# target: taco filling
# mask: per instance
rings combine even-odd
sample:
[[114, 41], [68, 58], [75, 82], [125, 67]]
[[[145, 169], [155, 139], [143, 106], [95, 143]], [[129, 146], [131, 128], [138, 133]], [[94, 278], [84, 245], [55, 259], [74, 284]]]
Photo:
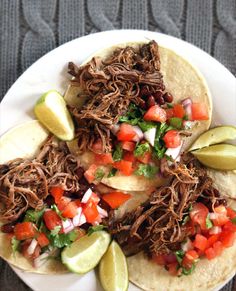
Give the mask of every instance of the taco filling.
[[215, 187], [204, 166], [191, 154], [187, 153], [187, 149], [197, 136], [209, 128], [211, 120], [211, 99], [205, 83], [194, 69], [184, 60], [167, 49], [159, 48], [155, 40], [148, 43], [132, 44], [103, 51], [79, 67], [69, 62], [69, 72], [73, 77], [65, 97], [68, 113], [73, 118], [75, 139], [65, 142], [50, 134], [40, 147], [37, 155], [32, 158], [20, 157], [6, 162], [0, 166], [0, 220], [3, 224], [1, 230], [12, 246], [12, 252], [18, 252], [30, 261], [37, 270], [50, 258], [59, 258], [64, 248], [71, 245], [82, 237], [103, 229], [109, 232], [122, 248], [127, 257], [143, 253], [146, 259], [166, 268], [171, 275], [179, 276], [191, 274], [197, 262], [204, 257], [210, 260], [221, 255], [225, 248], [231, 247], [234, 243], [236, 228], [236, 212], [227, 205], [227, 201]]

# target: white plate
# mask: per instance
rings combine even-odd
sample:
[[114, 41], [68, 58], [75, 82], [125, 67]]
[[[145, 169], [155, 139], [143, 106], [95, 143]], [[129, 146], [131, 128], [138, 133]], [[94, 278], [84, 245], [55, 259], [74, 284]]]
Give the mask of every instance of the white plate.
[[[0, 105], [0, 135], [12, 127], [20, 123], [34, 118], [32, 109], [36, 101], [42, 93], [50, 89], [56, 89], [63, 94], [68, 84], [69, 77], [66, 73], [68, 61], [72, 61], [79, 64], [98, 49], [118, 43], [130, 41], [136, 41], [146, 39], [154, 39], [161, 45], [174, 50], [180, 55], [187, 59], [200, 70], [207, 82], [213, 97], [213, 125], [222, 124], [232, 124], [236, 125], [236, 79], [226, 68], [209, 55], [196, 47], [177, 38], [154, 32], [134, 30], [121, 30], [117, 31], [110, 31], [98, 33], [79, 38], [65, 44], [45, 55], [23, 73], [9, 90]], [[15, 271], [21, 279], [33, 289], [39, 291], [50, 290], [77, 291], [82, 290], [91, 291], [100, 290], [100, 286], [93, 271], [83, 276], [79, 276], [72, 274], [68, 274], [57, 276], [41, 275], [26, 273], [14, 268]], [[129, 290], [140, 290], [131, 284]]]

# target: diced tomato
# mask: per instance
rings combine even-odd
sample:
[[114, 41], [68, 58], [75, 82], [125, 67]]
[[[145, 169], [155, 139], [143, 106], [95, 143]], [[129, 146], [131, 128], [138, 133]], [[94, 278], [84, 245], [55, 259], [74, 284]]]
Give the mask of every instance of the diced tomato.
[[89, 169], [85, 171], [84, 176], [89, 183], [92, 183], [95, 179], [95, 174], [98, 167], [96, 166], [98, 165], [93, 164], [88, 168]]
[[170, 118], [174, 117], [174, 109], [172, 108], [167, 108], [166, 111], [166, 115], [167, 119], [171, 119]]
[[129, 176], [133, 173], [132, 163], [128, 161], [122, 160], [121, 161], [115, 162], [113, 165], [113, 167], [117, 169], [123, 173], [124, 175]]
[[235, 232], [225, 231], [221, 233], [219, 240], [222, 242], [223, 246], [227, 248], [233, 246], [235, 238], [236, 233]]
[[170, 275], [175, 276], [178, 274], [178, 263], [176, 262], [174, 263], [172, 263], [167, 265], [168, 271]]
[[87, 222], [90, 223], [94, 223], [97, 219], [99, 216], [98, 210], [97, 209], [97, 205], [92, 201], [90, 201], [84, 205], [83, 206], [83, 214], [85, 215], [86, 219]]
[[183, 118], [185, 114], [185, 111], [182, 105], [180, 104], [175, 104], [173, 108], [173, 113], [174, 117]]
[[207, 238], [204, 236], [200, 234], [196, 234], [195, 239], [193, 243], [194, 247], [203, 251], [206, 249], [207, 245]]
[[122, 192], [110, 192], [112, 193], [104, 194], [102, 197], [102, 198], [112, 209], [116, 209], [117, 208], [132, 197], [130, 194], [126, 194]]
[[198, 259], [199, 255], [198, 254], [195, 250], [191, 250], [187, 251], [185, 255], [189, 261], [196, 261], [194, 260]]
[[119, 130], [117, 134], [117, 139], [120, 141], [132, 141], [135, 136], [136, 136], [136, 132], [130, 124], [122, 123]]
[[227, 210], [227, 216], [231, 219], [235, 218], [236, 216], [236, 210], [235, 212], [232, 208], [228, 207], [226, 208]]
[[134, 142], [130, 141], [123, 141], [122, 144], [122, 149], [126, 150], [130, 152], [134, 151], [136, 144]]
[[178, 147], [181, 143], [181, 139], [179, 134], [178, 131], [174, 130], [171, 130], [167, 131], [163, 138], [164, 141], [167, 148], [174, 148]]
[[216, 257], [216, 253], [214, 249], [212, 248], [214, 247], [211, 247], [205, 250], [205, 254], [208, 260], [211, 260], [215, 258]]
[[39, 233], [38, 237], [37, 235], [37, 240], [40, 246], [40, 247], [44, 247], [48, 245], [49, 245], [49, 240], [46, 235], [47, 234], [41, 233]]
[[128, 162], [134, 163], [136, 160], [136, 158], [132, 152], [125, 152], [123, 158], [125, 161], [130, 161]]
[[32, 238], [34, 238], [34, 237], [36, 233], [36, 229], [33, 223], [31, 222], [23, 222], [15, 225], [14, 229], [14, 233], [17, 240], [24, 240]]
[[224, 249], [224, 247], [221, 241], [218, 241], [213, 244], [213, 248], [215, 252], [216, 256], [220, 256], [222, 253]]
[[59, 201], [57, 204], [58, 209], [61, 211], [63, 211], [67, 205], [71, 202], [71, 199], [69, 197], [65, 197], [63, 196]]
[[77, 207], [81, 207], [81, 200], [79, 199], [74, 200], [75, 204], [76, 202]]
[[229, 220], [229, 218], [225, 215], [217, 213], [216, 212], [216, 217], [212, 219], [211, 219], [214, 225], [217, 226], [222, 226], [226, 224]]
[[63, 230], [62, 229], [62, 223], [61, 219], [55, 211], [51, 210], [46, 210], [48, 211], [45, 211], [43, 215], [43, 219], [47, 228], [50, 230], [53, 230], [55, 227], [60, 226], [61, 226], [61, 228], [60, 232], [61, 234]]
[[144, 164], [148, 164], [150, 162], [151, 158], [151, 152], [149, 151], [147, 152], [145, 152], [142, 156], [138, 156], [136, 157], [138, 161], [139, 161]]
[[103, 151], [103, 144], [101, 139], [99, 139], [95, 141], [92, 146], [92, 151], [96, 153], [102, 153]]
[[153, 258], [152, 256], [153, 261], [157, 263], [159, 265], [165, 266], [166, 264], [165, 255], [153, 255]]
[[192, 120], [207, 120], [209, 119], [207, 106], [206, 105], [205, 103], [192, 103], [191, 107], [192, 109]]
[[95, 154], [95, 158], [96, 164], [100, 165], [104, 165], [111, 164], [114, 162], [112, 156], [112, 154], [110, 153], [104, 153], [102, 154]]
[[230, 221], [228, 221], [223, 227], [223, 228], [225, 231], [236, 232], [236, 225]]
[[189, 260], [186, 255], [183, 257], [183, 259], [181, 263], [182, 266], [187, 269], [191, 269], [193, 262], [193, 260]]
[[97, 205], [99, 203], [100, 199], [96, 193], [92, 192], [91, 197], [90, 195], [89, 201], [91, 201]]
[[64, 190], [60, 187], [54, 186], [56, 187], [51, 187], [49, 193], [50, 191], [50, 194], [54, 197], [55, 203], [58, 203], [59, 201], [62, 197], [64, 193]]
[[206, 219], [208, 215], [209, 211], [207, 207], [204, 204], [200, 203], [195, 203], [193, 206], [192, 210], [190, 212], [190, 217], [193, 222], [199, 224], [202, 229], [206, 229]]
[[212, 235], [208, 238], [207, 243], [207, 247], [206, 248], [212, 247], [214, 243], [218, 241], [219, 239], [220, 234], [215, 234], [213, 235]]
[[143, 118], [145, 119], [143, 120], [150, 121], [165, 122], [167, 118], [166, 113], [166, 111], [158, 105], [153, 105], [155, 106], [150, 107], [146, 113], [145, 114]]
[[224, 215], [226, 216], [227, 214], [227, 210], [225, 206], [221, 205], [218, 206], [214, 208], [214, 212], [219, 214]]
[[72, 218], [76, 216], [77, 214], [77, 208], [78, 208], [77, 204], [73, 201], [72, 201], [67, 204], [62, 212], [63, 217], [70, 218]]

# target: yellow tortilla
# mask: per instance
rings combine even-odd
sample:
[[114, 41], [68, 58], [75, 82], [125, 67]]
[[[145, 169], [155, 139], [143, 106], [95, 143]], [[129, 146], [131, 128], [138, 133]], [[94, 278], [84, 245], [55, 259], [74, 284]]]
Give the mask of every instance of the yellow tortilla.
[[[171, 50], [161, 47], [159, 48], [161, 63], [161, 71], [163, 75], [166, 88], [166, 90], [172, 94], [174, 98], [174, 103], [177, 103], [186, 98], [191, 97], [194, 102], [204, 102], [207, 106], [209, 114], [209, 120], [205, 121], [197, 122], [195, 126], [191, 131], [192, 135], [189, 137], [184, 138], [184, 141], [182, 149], [183, 151], [188, 148], [191, 144], [198, 136], [209, 128], [211, 122], [212, 108], [211, 96], [209, 90], [205, 81], [199, 72], [191, 64]], [[149, 189], [155, 186], [159, 186], [166, 182], [165, 180], [157, 176], [156, 178], [152, 180], [147, 178], [134, 175], [128, 177], [120, 174], [118, 174], [113, 177], [103, 179], [102, 182], [108, 186], [117, 189], [127, 191], [144, 191], [145, 189]], [[66, 101], [69, 105], [77, 106], [79, 109], [84, 104], [85, 98], [81, 89], [81, 88], [74, 86], [69, 86], [64, 97]], [[136, 47], [145, 43], [142, 42], [138, 43], [125, 43], [103, 49], [97, 52], [82, 64], [83, 66], [95, 56], [104, 59], [111, 55], [116, 48], [129, 46]], [[76, 140], [72, 146], [68, 145], [71, 150], [75, 153], [79, 153]], [[82, 94], [82, 98], [77, 96]]]

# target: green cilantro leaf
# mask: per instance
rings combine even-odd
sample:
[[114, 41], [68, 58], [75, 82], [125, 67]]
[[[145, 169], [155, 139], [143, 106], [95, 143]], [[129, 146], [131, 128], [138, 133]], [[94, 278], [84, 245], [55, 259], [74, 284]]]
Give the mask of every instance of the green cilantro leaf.
[[150, 147], [149, 143], [145, 142], [147, 143], [138, 144], [135, 149], [134, 152], [134, 156], [139, 157], [139, 156], [143, 156], [146, 152], [150, 151]]
[[138, 168], [135, 172], [136, 175], [143, 176], [147, 178], [153, 178], [158, 171], [158, 167], [147, 164], [140, 164]]
[[155, 128], [157, 125], [157, 123], [145, 121], [143, 120], [139, 122], [138, 125], [141, 129], [144, 133], [145, 132], [152, 128]]
[[117, 171], [117, 170], [118, 169], [112, 168], [109, 173], [107, 177], [109, 178], [115, 176], [115, 175]]
[[213, 224], [209, 217], [210, 216], [207, 216], [206, 221], [206, 225], [207, 229], [209, 229], [213, 227]]
[[71, 231], [67, 234], [69, 239], [69, 240], [73, 242], [74, 241], [78, 238], [78, 231], [79, 230], [75, 229]]
[[170, 118], [170, 125], [177, 129], [181, 129], [182, 127], [182, 119], [177, 117], [172, 117], [174, 118]]
[[231, 219], [231, 222], [236, 225], [236, 217], [235, 217]]
[[116, 144], [116, 148], [114, 152], [113, 151], [113, 156], [112, 156], [114, 161], [117, 162], [115, 161], [120, 161], [122, 159], [123, 151], [121, 145], [122, 144], [118, 144], [117, 146]]
[[45, 208], [42, 208], [44, 209], [38, 211], [30, 209], [26, 211], [25, 218], [24, 216], [24, 221], [31, 222], [35, 223], [37, 226], [40, 222], [40, 220], [41, 220], [45, 210]]
[[182, 267], [182, 274], [184, 275], [188, 275], [192, 274], [192, 273], [195, 269], [196, 268], [196, 264], [192, 264], [191, 268], [189, 269], [185, 269], [187, 268]]
[[90, 226], [87, 233], [89, 237], [92, 233], [93, 233], [97, 231], [100, 231], [106, 228], [106, 226], [102, 225], [98, 225], [96, 226]]
[[182, 225], [185, 225], [190, 219], [189, 215], [188, 215], [184, 217], [182, 221]]
[[75, 229], [70, 232], [66, 234], [61, 234], [54, 232], [57, 234], [52, 234], [52, 232], [51, 230], [50, 242], [53, 247], [62, 248], [66, 246], [72, 245], [70, 244], [77, 239], [78, 235], [78, 231]]
[[18, 241], [14, 235], [11, 240], [11, 247], [14, 255], [16, 254], [14, 253], [18, 250], [20, 242], [19, 239]]
[[52, 230], [51, 230], [50, 234], [52, 235], [50, 236], [54, 236], [58, 235], [59, 231], [60, 233], [61, 227], [59, 224], [58, 226], [54, 226], [56, 227]]
[[181, 264], [184, 256], [185, 254], [186, 253], [182, 250], [179, 250], [175, 252], [175, 255], [177, 260], [179, 264]]
[[141, 108], [137, 107], [134, 103], [131, 103], [125, 115], [120, 117], [118, 121], [128, 123], [132, 125], [137, 125], [142, 118], [142, 116], [144, 112]]
[[105, 175], [104, 171], [100, 168], [98, 168], [95, 173], [95, 179], [97, 180], [101, 180], [104, 176]]
[[157, 130], [154, 145], [154, 152], [155, 156], [159, 159], [163, 158], [166, 150], [164, 141], [162, 139], [165, 133], [170, 130], [174, 128], [173, 127], [165, 123], [159, 123], [157, 127]]

